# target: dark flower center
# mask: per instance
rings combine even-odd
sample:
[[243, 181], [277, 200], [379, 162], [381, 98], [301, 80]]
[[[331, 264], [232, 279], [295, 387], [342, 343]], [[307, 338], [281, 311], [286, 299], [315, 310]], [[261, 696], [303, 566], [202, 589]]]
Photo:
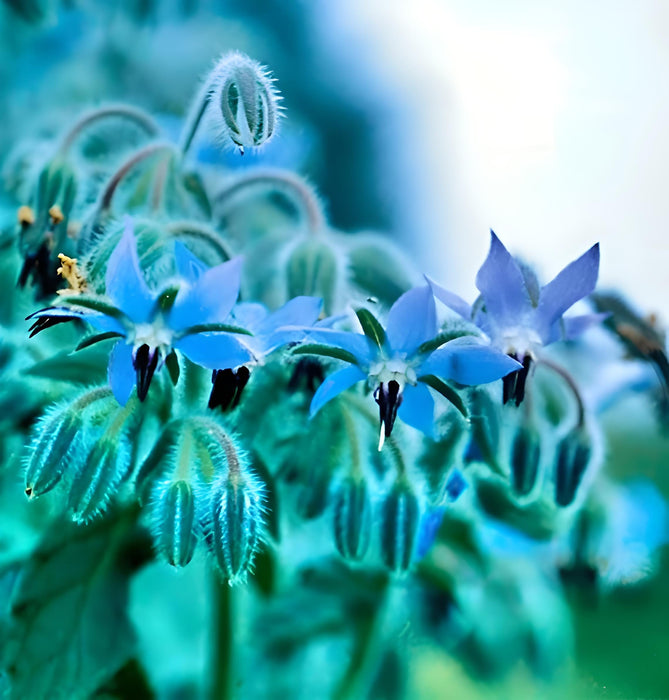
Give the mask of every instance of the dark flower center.
[[147, 395], [150, 384], [158, 364], [159, 356], [159, 352], [157, 348], [151, 348], [148, 344], [143, 344], [134, 352], [133, 363], [136, 373], [137, 394], [140, 401], [144, 401]]
[[385, 437], [389, 437], [396, 419], [398, 409], [402, 402], [403, 397], [401, 392], [399, 382], [392, 380], [387, 383], [381, 382], [374, 395], [375, 400], [379, 406], [380, 421], [384, 427]]
[[503, 403], [505, 404], [511, 401], [515, 401], [516, 406], [519, 406], [523, 401], [525, 394], [526, 383], [532, 360], [530, 355], [527, 354], [521, 357], [513, 352], [508, 355], [522, 364], [522, 368], [503, 377]]
[[324, 381], [325, 377], [323, 366], [318, 360], [308, 357], [303, 357], [296, 364], [288, 384], [289, 391], [295, 391], [302, 387], [306, 388], [310, 393], [314, 393], [320, 385]]
[[208, 406], [211, 410], [219, 406], [223, 412], [234, 409], [239, 403], [242, 392], [248, 382], [250, 375], [250, 371], [246, 366], [241, 366], [235, 370], [230, 369], [216, 370], [212, 371], [212, 388], [209, 399]]

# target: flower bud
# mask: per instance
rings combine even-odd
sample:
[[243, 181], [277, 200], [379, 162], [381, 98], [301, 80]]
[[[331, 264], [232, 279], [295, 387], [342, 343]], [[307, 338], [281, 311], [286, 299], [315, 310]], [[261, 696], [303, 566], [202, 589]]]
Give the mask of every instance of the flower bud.
[[248, 471], [228, 474], [218, 480], [211, 491], [208, 518], [206, 523], [207, 535], [206, 541], [220, 571], [230, 584], [245, 580], [247, 574], [261, 541], [261, 530], [263, 522], [263, 510], [264, 488], [259, 479]]
[[541, 452], [539, 435], [535, 429], [531, 427], [521, 426], [514, 437], [511, 449], [510, 463], [513, 489], [520, 496], [526, 496], [532, 491], [537, 479]]
[[152, 484], [149, 508], [152, 532], [156, 549], [172, 566], [182, 567], [188, 564], [192, 558], [198, 538], [196, 517], [196, 501], [191, 484], [183, 479], [174, 480], [168, 479], [161, 479]]
[[405, 572], [412, 562], [420, 518], [420, 507], [418, 499], [407, 479], [398, 479], [382, 505], [381, 514], [381, 554], [383, 562], [392, 571], [398, 573]]
[[317, 296], [323, 298], [324, 310], [326, 314], [332, 313], [336, 298], [338, 266], [335, 251], [320, 237], [305, 240], [298, 244], [291, 252], [286, 269], [288, 292], [288, 298], [304, 295], [309, 296]]
[[363, 558], [368, 548], [370, 541], [372, 518], [372, 506], [368, 488], [364, 479], [350, 477], [343, 481], [336, 493], [334, 503], [334, 536], [337, 549], [344, 558], [356, 561]]
[[591, 461], [592, 453], [592, 444], [589, 436], [584, 428], [578, 427], [569, 432], [558, 444], [556, 452], [555, 471], [554, 475], [555, 481], [555, 500], [557, 505], [565, 507], [573, 502], [586, 470]]
[[280, 97], [267, 70], [261, 65], [244, 54], [235, 52], [223, 56], [214, 69], [210, 79], [213, 85], [209, 105], [209, 113], [212, 123], [218, 127], [224, 139], [232, 141], [243, 154], [245, 148], [261, 146], [269, 141], [276, 132], [281, 109], [279, 105]]
[[470, 446], [470, 453], [478, 451], [476, 458], [480, 458], [493, 468], [497, 467], [497, 451], [500, 434], [500, 423], [499, 406], [491, 397], [489, 392], [485, 389], [476, 388], [471, 391], [470, 400], [470, 411], [472, 442]]

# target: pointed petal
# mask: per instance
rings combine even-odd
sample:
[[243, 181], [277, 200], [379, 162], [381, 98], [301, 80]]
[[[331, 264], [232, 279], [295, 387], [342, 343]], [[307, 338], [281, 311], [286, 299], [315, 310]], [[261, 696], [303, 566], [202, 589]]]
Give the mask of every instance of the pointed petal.
[[209, 267], [198, 258], [180, 241], [176, 239], [174, 248], [175, 262], [178, 275], [191, 284], [195, 282]]
[[610, 313], [606, 312], [594, 313], [586, 314], [564, 318], [561, 321], [554, 324], [555, 332], [551, 332], [551, 338], [546, 342], [553, 342], [560, 339], [569, 340], [575, 340], [591, 327], [601, 324], [605, 320], [610, 317]]
[[113, 394], [120, 405], [124, 406], [127, 402], [135, 385], [136, 373], [133, 366], [132, 353], [132, 347], [123, 340], [116, 343], [112, 349], [110, 355], [108, 369], [108, 378]]
[[457, 295], [447, 290], [426, 276], [427, 280], [435, 297], [448, 307], [467, 320], [472, 320], [472, 310], [470, 305]]
[[230, 315], [236, 325], [251, 331], [255, 333], [270, 313], [263, 304], [255, 302], [239, 302], [234, 307]]
[[491, 230], [491, 243], [488, 256], [476, 275], [476, 285], [482, 295], [490, 322], [499, 327], [509, 325], [517, 325], [519, 317], [532, 308], [530, 298], [526, 289], [523, 275], [517, 263], [504, 246], [496, 235]]
[[434, 434], [434, 400], [429, 390], [426, 385], [420, 383], [415, 386], [409, 385], [404, 386], [402, 402], [398, 410], [398, 414], [402, 421], [432, 438]]
[[135, 238], [131, 218], [126, 215], [124, 232], [119, 243], [111, 254], [107, 267], [105, 279], [105, 288], [106, 294], [116, 307], [122, 311], [135, 323], [142, 323], [148, 321], [154, 308], [156, 298], [147, 285], [140, 267]]
[[390, 347], [394, 350], [400, 352], [413, 353], [421, 344], [435, 336], [437, 332], [436, 308], [433, 294], [429, 285], [414, 288], [401, 295], [391, 308], [388, 314], [386, 329], [386, 333]]
[[367, 337], [359, 333], [335, 330], [327, 328], [316, 327], [306, 329], [305, 337], [307, 342], [313, 342], [328, 345], [345, 350], [355, 356], [361, 366], [367, 367], [370, 363], [378, 354], [378, 350]]
[[523, 368], [521, 364], [507, 355], [487, 345], [476, 342], [469, 338], [458, 338], [435, 350], [416, 371], [420, 375], [434, 374], [443, 378], [451, 379], [461, 384], [469, 385], [484, 384], [500, 378], [512, 372]]
[[537, 309], [537, 321], [540, 333], [547, 334], [553, 324], [576, 302], [594, 291], [597, 281], [600, 261], [599, 244], [595, 244], [587, 252], [564, 268], [552, 281], [542, 288], [539, 305]]
[[193, 362], [208, 369], [232, 369], [255, 359], [250, 349], [233, 335], [226, 333], [196, 333], [179, 338], [173, 345]]
[[182, 294], [178, 294], [169, 316], [170, 327], [177, 331], [196, 325], [210, 323], [223, 322], [231, 311], [239, 294], [241, 275], [242, 258], [238, 257], [207, 270]]
[[351, 365], [336, 371], [325, 379], [314, 395], [310, 407], [310, 417], [313, 417], [322, 406], [340, 393], [351, 387], [356, 383], [365, 379], [367, 375], [355, 366]]
[[322, 301], [319, 297], [305, 296], [299, 296], [290, 300], [280, 308], [267, 316], [257, 331], [258, 335], [269, 334], [283, 326], [312, 326], [317, 320], [322, 308]]

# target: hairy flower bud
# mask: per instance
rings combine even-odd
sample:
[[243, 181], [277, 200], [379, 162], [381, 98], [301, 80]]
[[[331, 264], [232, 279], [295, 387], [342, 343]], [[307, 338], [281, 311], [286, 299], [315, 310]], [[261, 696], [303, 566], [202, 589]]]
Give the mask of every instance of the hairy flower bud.
[[281, 109], [279, 105], [280, 97], [267, 70], [258, 63], [242, 53], [235, 52], [222, 56], [211, 75], [212, 88], [208, 107], [211, 122], [217, 126], [224, 140], [233, 142], [243, 154], [245, 148], [261, 146], [269, 141], [276, 132]]
[[407, 571], [412, 562], [420, 518], [420, 507], [418, 499], [409, 482], [405, 479], [398, 479], [382, 505], [381, 514], [381, 555], [384, 563], [392, 571], [399, 573]]
[[334, 502], [334, 536], [337, 549], [344, 558], [356, 561], [363, 558], [369, 546], [370, 540], [372, 520], [372, 507], [368, 487], [364, 479], [351, 477], [344, 480], [337, 490]]
[[481, 388], [474, 388], [470, 396], [470, 411], [472, 442], [469, 453], [478, 452], [477, 456], [494, 468], [497, 464], [497, 455], [500, 433], [500, 423], [499, 406], [492, 398], [488, 390]]
[[302, 295], [322, 297], [325, 313], [332, 313], [335, 302], [338, 283], [338, 270], [337, 257], [332, 247], [321, 238], [310, 238], [299, 243], [291, 252], [286, 269], [288, 293], [289, 298]]
[[182, 567], [188, 564], [192, 558], [198, 538], [196, 515], [196, 501], [191, 484], [183, 479], [174, 480], [168, 479], [161, 479], [152, 484], [149, 507], [151, 528], [157, 552], [173, 566]]
[[565, 507], [573, 502], [586, 470], [591, 461], [592, 453], [592, 442], [586, 430], [581, 427], [577, 427], [568, 433], [557, 445], [554, 476], [555, 480], [555, 500], [557, 505]]
[[521, 496], [526, 496], [531, 492], [536, 482], [539, 470], [539, 465], [541, 453], [540, 436], [533, 427], [521, 426], [515, 434], [511, 449], [510, 461], [512, 481], [512, 485], [515, 493]]

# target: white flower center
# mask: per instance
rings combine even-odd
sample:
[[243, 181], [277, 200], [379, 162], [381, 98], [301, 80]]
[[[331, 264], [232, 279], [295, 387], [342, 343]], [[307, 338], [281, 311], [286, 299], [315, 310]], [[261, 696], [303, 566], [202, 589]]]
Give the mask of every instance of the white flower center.
[[396, 381], [400, 386], [400, 392], [406, 384], [415, 385], [417, 381], [416, 373], [414, 369], [404, 358], [397, 357], [386, 359], [382, 359], [372, 364], [370, 367], [368, 375], [370, 384], [377, 386], [382, 383], [386, 384], [391, 381]]
[[165, 324], [162, 316], [158, 316], [150, 323], [137, 324], [134, 329], [134, 335], [133, 344], [135, 349], [145, 344], [152, 348], [167, 347], [171, 346], [173, 335], [173, 331], [168, 327]]
[[527, 355], [534, 356], [536, 352], [543, 344], [539, 335], [534, 329], [522, 326], [504, 329], [499, 335], [497, 339], [497, 343], [506, 354], [514, 354], [520, 357]]

